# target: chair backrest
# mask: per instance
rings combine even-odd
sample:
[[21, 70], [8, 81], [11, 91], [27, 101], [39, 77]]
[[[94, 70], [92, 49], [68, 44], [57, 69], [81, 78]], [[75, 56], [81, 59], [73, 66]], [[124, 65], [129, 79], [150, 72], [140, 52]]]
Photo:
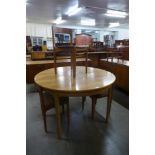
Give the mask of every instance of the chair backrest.
[[[54, 64], [55, 74], [57, 74], [57, 58], [58, 54], [59, 56], [63, 55], [61, 56], [66, 56], [66, 52], [69, 57], [72, 50], [72, 29], [64, 28], [54, 27], [53, 25], [52, 30], [53, 46], [53, 52]], [[67, 35], [68, 39], [68, 43], [66, 43], [64, 39]]]
[[[76, 75], [76, 58], [80, 56], [83, 57], [81, 56], [85, 57], [86, 74], [87, 72], [88, 58], [88, 54], [87, 54], [91, 45], [92, 45], [92, 39], [90, 35], [85, 34], [81, 34], [75, 35], [75, 46], [73, 46], [72, 41], [72, 29], [61, 28], [53, 27], [52, 27], [53, 45], [54, 49], [53, 53], [54, 59], [54, 64], [55, 74], [57, 74], [57, 55], [59, 55], [61, 53], [66, 53], [63, 51], [67, 51], [67, 52], [71, 58], [71, 70], [73, 73], [73, 77], [77, 76]], [[57, 42], [59, 43], [57, 45], [55, 40], [56, 36], [59, 41], [59, 38], [62, 42], [62, 39], [60, 39], [60, 35], [63, 35], [63, 33], [65, 37], [65, 35], [68, 34], [70, 35], [69, 43], [66, 46], [66, 43], [61, 42]]]
[[83, 33], [81, 34], [76, 34], [75, 36], [75, 40], [74, 38], [75, 44], [76, 56], [82, 55], [85, 59], [85, 62], [86, 72], [87, 74], [88, 60], [88, 52], [89, 52], [91, 47], [93, 47], [93, 41], [92, 36], [88, 34]]

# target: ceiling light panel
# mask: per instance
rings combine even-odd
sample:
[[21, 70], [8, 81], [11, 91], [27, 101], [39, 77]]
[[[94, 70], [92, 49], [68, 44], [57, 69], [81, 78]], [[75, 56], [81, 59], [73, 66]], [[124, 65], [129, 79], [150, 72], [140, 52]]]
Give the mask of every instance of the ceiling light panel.
[[62, 20], [62, 17], [58, 17], [54, 22], [56, 24], [60, 24], [65, 22], [65, 20]]
[[113, 10], [107, 10], [107, 14], [120, 15], [125, 16], [129, 15], [125, 12]]
[[111, 17], [125, 18], [128, 14], [126, 12], [113, 10], [107, 10], [106, 14], [104, 15]]
[[82, 8], [77, 6], [79, 5], [77, 4], [74, 6], [70, 7], [66, 13], [66, 15], [71, 16], [76, 14], [82, 10]]
[[105, 13], [107, 14], [104, 15], [111, 17], [115, 17], [118, 18], [116, 17], [121, 18], [125, 18], [127, 16], [122, 15], [110, 14]]
[[96, 25], [95, 20], [95, 19], [86, 18], [82, 18], [81, 21], [81, 25], [94, 26]]
[[118, 22], [116, 23], [109, 23], [109, 28], [116, 27], [120, 26], [120, 23]]

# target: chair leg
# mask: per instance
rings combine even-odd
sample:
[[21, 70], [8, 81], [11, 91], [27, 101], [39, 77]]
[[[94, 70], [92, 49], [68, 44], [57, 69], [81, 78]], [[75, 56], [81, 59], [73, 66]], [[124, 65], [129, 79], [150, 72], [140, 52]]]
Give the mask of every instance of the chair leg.
[[97, 98], [95, 97], [91, 97], [92, 99], [92, 119], [94, 120], [95, 111], [96, 101], [97, 103]]
[[46, 114], [43, 114], [44, 127], [45, 132], [47, 132], [47, 128], [46, 119]]
[[70, 124], [70, 110], [69, 103], [67, 103], [67, 119], [68, 127]]
[[83, 97], [82, 98], [82, 112], [84, 109], [84, 103], [86, 99], [86, 96], [85, 96]]
[[64, 108], [64, 103], [62, 103], [62, 113], [64, 114], [65, 113]]

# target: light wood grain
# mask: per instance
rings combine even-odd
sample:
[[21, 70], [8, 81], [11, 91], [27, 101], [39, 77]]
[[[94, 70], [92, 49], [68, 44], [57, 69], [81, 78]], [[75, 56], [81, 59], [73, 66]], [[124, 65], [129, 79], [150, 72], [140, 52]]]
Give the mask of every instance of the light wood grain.
[[77, 66], [76, 69], [76, 77], [74, 78], [73, 74], [71, 71], [71, 67], [58, 67], [57, 70], [57, 74], [55, 74], [54, 68], [42, 71], [35, 76], [34, 80], [36, 84], [37, 85], [43, 89], [44, 89], [50, 92], [53, 96], [55, 101], [56, 115], [56, 122], [57, 138], [60, 139], [61, 137], [62, 130], [61, 125], [60, 111], [59, 102], [59, 98], [62, 96], [88, 96], [93, 95], [100, 94], [104, 93], [105, 88], [106, 89], [110, 90], [108, 92], [108, 104], [106, 117], [106, 121], [109, 121], [108, 120], [110, 113], [112, 97], [112, 86], [116, 79], [114, 75], [114, 74], [111, 73], [104, 70], [99, 69], [90, 67], [87, 68], [87, 74], [84, 66]]
[[112, 84], [115, 80], [115, 76], [111, 73], [104, 70], [99, 69], [90, 67], [88, 67], [87, 73], [86, 75], [85, 69], [86, 68], [82, 66], [78, 66], [77, 68], [76, 66], [76, 78], [73, 78], [71, 75], [71, 68], [69, 67], [58, 67], [57, 70], [57, 75], [54, 74], [54, 69], [49, 69], [41, 72], [35, 76], [35, 83], [44, 88], [46, 88], [50, 90], [59, 91], [78, 92], [92, 90], [96, 90], [101, 88], [106, 87]]

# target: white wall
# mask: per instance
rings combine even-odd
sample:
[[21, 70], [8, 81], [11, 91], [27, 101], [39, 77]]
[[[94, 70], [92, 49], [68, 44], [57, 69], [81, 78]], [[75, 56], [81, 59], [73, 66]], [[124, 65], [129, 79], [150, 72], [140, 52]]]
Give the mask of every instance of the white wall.
[[105, 31], [115, 31], [115, 40], [118, 40], [129, 39], [129, 29], [127, 28], [108, 28], [110, 29], [105, 29]]
[[[26, 23], [26, 35], [31, 36], [44, 37], [45, 39], [43, 40], [46, 40], [47, 37], [52, 38], [52, 25], [48, 24], [31, 23]], [[99, 40], [103, 42], [104, 41], [103, 38], [104, 35], [114, 35], [114, 40], [130, 39], [129, 38], [129, 32], [128, 28], [109, 28], [105, 29], [101, 29], [99, 30], [100, 34], [99, 36]], [[80, 32], [81, 32], [79, 27], [74, 27], [75, 28], [80, 30], [76, 30]], [[73, 28], [73, 27], [69, 27], [72, 28]], [[82, 26], [81, 28], [83, 28]], [[87, 27], [86, 29], [88, 29]]]
[[127, 29], [120, 29], [118, 32], [118, 40], [127, 39], [129, 39], [129, 30]]
[[[43, 37], [47, 38], [48, 37], [52, 38], [52, 25], [48, 24], [44, 24], [32, 23], [26, 23], [26, 35], [31, 36]], [[124, 29], [126, 28], [110, 28], [106, 29], [100, 30], [100, 41], [103, 41], [103, 36], [105, 35], [112, 34], [110, 35], [115, 35], [115, 38], [116, 40], [129, 39], [129, 32], [128, 28]], [[79, 30], [81, 29], [79, 28], [78, 28]]]
[[129, 30], [128, 29], [116, 28], [112, 30], [114, 30], [114, 31], [118, 32], [117, 35], [116, 39], [118, 40], [129, 39]]
[[[29, 36], [38, 37], [42, 37], [44, 38], [42, 39], [47, 41], [47, 46], [49, 49], [53, 49], [52, 34], [52, 25], [48, 24], [44, 24], [32, 23], [26, 23], [26, 35]], [[51, 38], [50, 41], [46, 38]]]
[[49, 37], [52, 38], [52, 25], [48, 24], [44, 24], [30, 23], [26, 23], [26, 35], [29, 36], [44, 37], [45, 38]]

